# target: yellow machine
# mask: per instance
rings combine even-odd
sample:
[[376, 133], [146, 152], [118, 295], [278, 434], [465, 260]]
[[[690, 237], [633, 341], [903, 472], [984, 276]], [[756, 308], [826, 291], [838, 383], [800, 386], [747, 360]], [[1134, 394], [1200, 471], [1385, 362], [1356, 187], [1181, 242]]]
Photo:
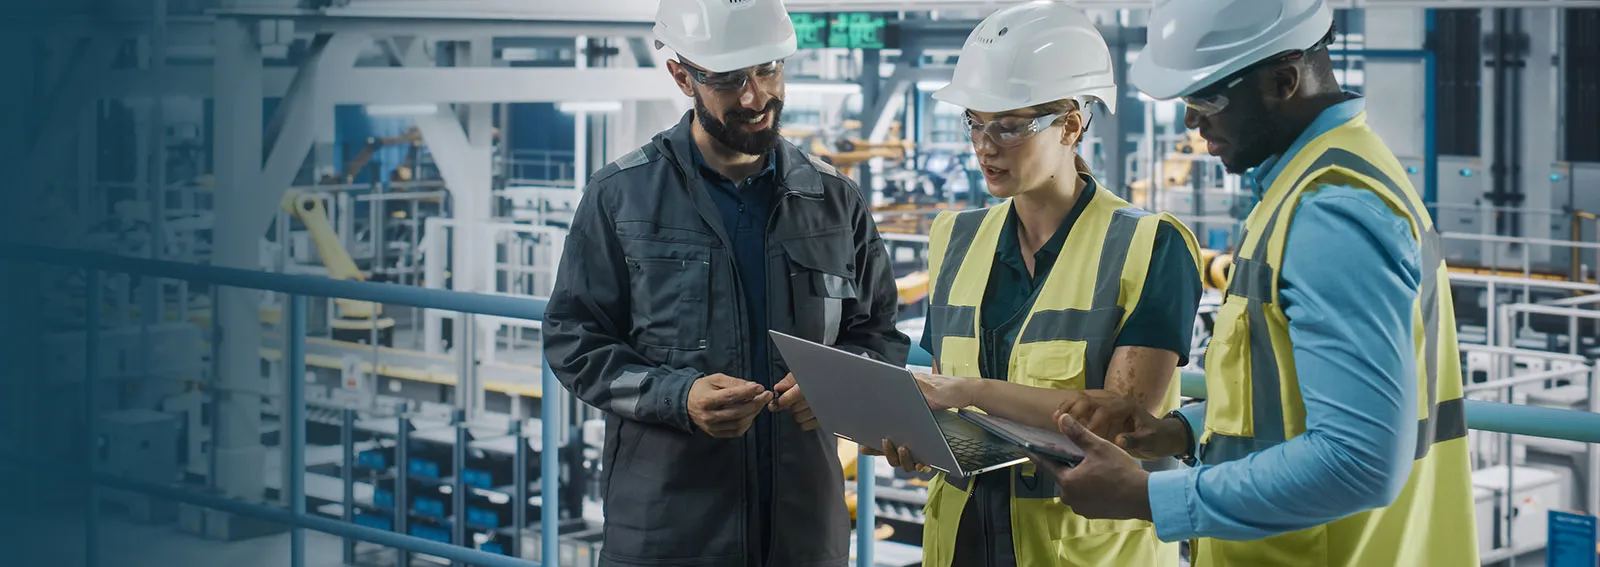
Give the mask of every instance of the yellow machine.
[[[914, 142], [901, 139], [899, 122], [890, 123], [887, 139], [883, 142], [869, 142], [860, 138], [844, 137], [832, 143], [825, 142], [819, 133], [786, 130], [781, 133], [787, 137], [810, 138], [808, 153], [820, 157], [827, 158], [843, 175], [850, 176], [855, 166], [875, 158], [883, 158], [896, 162], [906, 160], [915, 146]], [[861, 126], [860, 121], [844, 121], [844, 131], [858, 131]]]
[[[1195, 167], [1195, 160], [1189, 156], [1205, 155], [1205, 142], [1196, 130], [1189, 130], [1187, 134], [1187, 139], [1176, 146], [1173, 156], [1162, 161], [1163, 186], [1172, 187], [1187, 185]], [[1132, 190], [1132, 202], [1139, 207], [1148, 207], [1148, 191], [1151, 186], [1151, 179], [1143, 178], [1132, 182], [1129, 186]]]
[[[309, 193], [290, 191], [281, 202], [282, 208], [294, 215], [307, 228], [321, 261], [332, 279], [363, 281], [368, 279], [341, 244], [338, 235], [332, 228], [321, 199]], [[339, 298], [334, 298], [335, 312], [332, 323], [333, 339], [361, 343], [371, 343], [371, 334], [375, 326], [378, 334], [378, 344], [391, 345], [394, 322], [393, 318], [381, 317], [382, 307], [377, 303]]]

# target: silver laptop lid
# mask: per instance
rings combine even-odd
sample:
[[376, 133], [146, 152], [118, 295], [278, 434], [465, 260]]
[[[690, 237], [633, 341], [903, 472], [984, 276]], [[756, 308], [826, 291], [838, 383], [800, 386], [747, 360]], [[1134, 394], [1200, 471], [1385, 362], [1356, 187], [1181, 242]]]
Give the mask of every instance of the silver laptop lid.
[[775, 331], [770, 331], [775, 343], [823, 428], [839, 436], [874, 449], [881, 449], [883, 439], [889, 439], [909, 449], [915, 460], [955, 476], [964, 476], [933, 414], [909, 370]]

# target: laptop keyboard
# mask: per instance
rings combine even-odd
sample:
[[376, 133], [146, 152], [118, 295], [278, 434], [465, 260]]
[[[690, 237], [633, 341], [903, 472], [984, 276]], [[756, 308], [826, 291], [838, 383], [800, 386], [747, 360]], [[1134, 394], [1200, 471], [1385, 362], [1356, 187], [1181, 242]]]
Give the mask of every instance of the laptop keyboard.
[[966, 471], [975, 471], [1012, 461], [1021, 458], [1026, 458], [1026, 454], [1017, 449], [957, 435], [947, 435], [947, 441], [954, 454], [959, 465]]

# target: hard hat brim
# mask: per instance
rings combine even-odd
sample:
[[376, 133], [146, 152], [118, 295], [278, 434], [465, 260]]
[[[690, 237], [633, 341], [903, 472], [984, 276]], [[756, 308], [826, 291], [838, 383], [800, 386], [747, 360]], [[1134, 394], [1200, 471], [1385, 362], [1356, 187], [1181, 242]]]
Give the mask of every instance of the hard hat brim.
[[792, 34], [781, 41], [759, 45], [733, 52], [713, 54], [695, 53], [692, 48], [674, 46], [672, 42], [664, 39], [658, 39], [664, 46], [695, 65], [713, 73], [727, 73], [789, 57], [797, 53], [797, 38]]
[[[1088, 91], [1078, 95], [1065, 96], [1058, 99], [1031, 101], [1021, 101], [997, 96], [967, 88], [948, 85], [931, 94], [935, 100], [948, 103], [969, 110], [980, 112], [1002, 112], [1022, 109], [1067, 98], [1077, 99], [1081, 101], [1098, 100], [1113, 115], [1116, 111], [1116, 87], [1112, 86]], [[1087, 105], [1083, 103], [1083, 111], [1088, 112]]]
[[1201, 89], [1232, 71], [1227, 69], [1228, 63], [1219, 64], [1200, 69], [1169, 69], [1156, 64], [1148, 54], [1140, 54], [1129, 68], [1129, 83], [1147, 96], [1159, 100], [1169, 100], [1188, 95]]
[[952, 84], [941, 88], [931, 95], [935, 100], [948, 103], [960, 107], [965, 110], [981, 112], [1002, 112], [1026, 108], [1039, 103], [1005, 98], [957, 86]]

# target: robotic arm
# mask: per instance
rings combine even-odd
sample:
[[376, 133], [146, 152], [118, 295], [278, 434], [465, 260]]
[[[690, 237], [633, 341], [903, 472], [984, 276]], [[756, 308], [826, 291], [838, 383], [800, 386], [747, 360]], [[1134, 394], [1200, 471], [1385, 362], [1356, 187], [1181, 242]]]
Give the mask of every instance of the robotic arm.
[[[328, 270], [330, 277], [341, 280], [366, 281], [367, 277], [356, 265], [352, 258], [339, 241], [338, 235], [332, 228], [321, 199], [307, 193], [292, 191], [285, 195], [281, 205], [306, 227], [316, 248], [321, 261]], [[370, 302], [335, 298], [335, 302], [341, 318], [354, 319], [371, 319], [381, 314], [381, 306]]]

